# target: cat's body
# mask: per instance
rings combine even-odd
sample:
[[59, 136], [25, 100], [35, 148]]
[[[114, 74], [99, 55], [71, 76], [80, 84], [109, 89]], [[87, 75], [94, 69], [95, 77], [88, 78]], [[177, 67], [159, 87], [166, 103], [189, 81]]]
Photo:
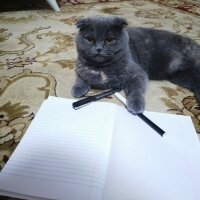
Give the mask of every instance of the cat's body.
[[167, 80], [187, 88], [193, 91], [200, 103], [200, 45], [189, 39], [170, 32], [145, 28], [133, 28], [135, 27], [126, 28], [126, 19], [119, 17], [93, 17], [84, 19], [78, 21], [77, 26], [80, 30], [76, 39], [78, 56], [76, 70], [76, 81], [72, 89], [72, 95], [75, 97], [85, 96], [91, 87], [95, 88], [106, 89], [120, 87], [124, 89], [127, 100], [127, 109], [134, 114], [143, 112], [145, 103], [144, 98], [145, 91], [148, 78], [155, 80]]

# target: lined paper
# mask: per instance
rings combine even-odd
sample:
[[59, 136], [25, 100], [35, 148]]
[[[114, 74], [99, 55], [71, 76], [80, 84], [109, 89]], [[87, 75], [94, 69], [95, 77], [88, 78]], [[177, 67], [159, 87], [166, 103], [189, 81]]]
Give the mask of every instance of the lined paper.
[[54, 97], [49, 97], [43, 104], [28, 130], [0, 175], [1, 180], [0, 185], [1, 189], [8, 189], [13, 192], [20, 194], [45, 198], [49, 199], [92, 200], [97, 200], [102, 198], [110, 149], [115, 116], [115, 105], [100, 103], [97, 105], [90, 105], [78, 110], [74, 110], [71, 105], [73, 101]]
[[[152, 129], [144, 124], [137, 116], [133, 116], [121, 109], [117, 115], [117, 119], [113, 137], [113, 142], [108, 170], [105, 187], [105, 191], [103, 200], [109, 200], [113, 199], [118, 200], [153, 200], [157, 199], [168, 200], [196, 200], [200, 199], [199, 185], [200, 183], [200, 175], [199, 171], [200, 163], [200, 147], [198, 139], [192, 123], [189, 117], [146, 112], [145, 114], [153, 121], [165, 130], [167, 134], [162, 137], [159, 135]], [[122, 119], [126, 117], [126, 121]]]
[[113, 104], [97, 102], [77, 110], [72, 109], [72, 100], [53, 97], [49, 97], [43, 104], [35, 118], [29, 127], [25, 135], [0, 174], [0, 194], [31, 200], [43, 200], [48, 199], [55, 200], [153, 200], [157, 199], [168, 200], [199, 200], [200, 196], [199, 183], [200, 185], [200, 148], [199, 141], [190, 118], [188, 117], [157, 113], [145, 112], [146, 115], [167, 133], [162, 137], [136, 116], [132, 115], [123, 108]]

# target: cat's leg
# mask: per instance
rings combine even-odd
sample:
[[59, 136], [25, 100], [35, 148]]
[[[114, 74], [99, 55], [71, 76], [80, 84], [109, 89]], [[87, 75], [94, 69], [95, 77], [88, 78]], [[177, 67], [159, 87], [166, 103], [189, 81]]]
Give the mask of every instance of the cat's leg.
[[87, 94], [90, 89], [90, 85], [89, 85], [77, 75], [76, 74], [76, 79], [71, 91], [72, 96], [77, 98], [80, 97], [81, 97]]
[[147, 75], [142, 73], [141, 75], [137, 76], [133, 76], [128, 82], [125, 88], [124, 89], [125, 95], [126, 93], [127, 103], [127, 110], [133, 114], [143, 113], [145, 106], [145, 95], [147, 80], [148, 80]]
[[200, 102], [200, 69], [194, 68], [187, 68], [186, 70], [180, 71], [173, 74], [169, 79], [171, 82], [186, 88], [194, 92], [194, 94], [199, 104]]

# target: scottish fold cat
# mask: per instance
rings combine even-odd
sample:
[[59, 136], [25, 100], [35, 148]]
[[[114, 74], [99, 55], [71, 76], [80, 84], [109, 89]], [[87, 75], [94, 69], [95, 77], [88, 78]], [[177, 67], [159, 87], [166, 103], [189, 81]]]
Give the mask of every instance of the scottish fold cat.
[[122, 17], [110, 16], [108, 17], [98, 16], [81, 19], [76, 24], [79, 31], [76, 37], [76, 41], [78, 57], [76, 67], [76, 79], [71, 92], [74, 97], [81, 97], [87, 94], [90, 88], [107, 89], [120, 87], [124, 90], [127, 100], [127, 108], [132, 114], [143, 113], [145, 105], [144, 95], [148, 79], [157, 80], [167, 80], [193, 91], [198, 102], [200, 102], [200, 46], [194, 41], [190, 39], [171, 32], [139, 27], [127, 27], [127, 21]]

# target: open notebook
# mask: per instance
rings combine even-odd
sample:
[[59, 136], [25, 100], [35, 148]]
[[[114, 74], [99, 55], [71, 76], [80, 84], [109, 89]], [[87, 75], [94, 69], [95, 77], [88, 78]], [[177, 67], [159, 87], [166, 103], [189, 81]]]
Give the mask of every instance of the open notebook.
[[137, 117], [132, 115], [122, 107], [110, 103], [96, 102], [77, 110], [72, 109], [73, 100], [55, 97], [49, 97], [42, 105], [37, 114], [20, 143], [3, 169], [0, 174], [0, 194], [27, 199], [46, 199], [69, 200], [161, 200], [200, 200], [200, 147], [198, 138], [189, 117], [149, 112], [144, 112], [148, 117], [166, 131], [166, 134], [162, 137]]

